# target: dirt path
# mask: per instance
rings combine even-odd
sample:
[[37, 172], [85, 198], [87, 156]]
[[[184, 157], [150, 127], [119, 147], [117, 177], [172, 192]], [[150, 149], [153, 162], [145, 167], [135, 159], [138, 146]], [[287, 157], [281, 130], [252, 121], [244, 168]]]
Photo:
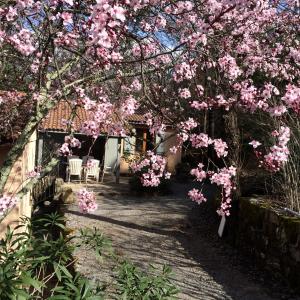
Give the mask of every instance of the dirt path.
[[[199, 226], [196, 231], [191, 224], [190, 217], [194, 205], [184, 197], [184, 192], [176, 192], [170, 196], [147, 198], [130, 197], [127, 191], [127, 186], [124, 182], [117, 187], [108, 185], [91, 186], [96, 193], [99, 207], [94, 214], [84, 215], [79, 212], [76, 206], [72, 205], [67, 207], [66, 214], [68, 221], [67, 225], [72, 228], [78, 228], [83, 226], [96, 227], [112, 239], [114, 249], [119, 255], [129, 258], [135, 263], [144, 268], [151, 262], [160, 267], [166, 264], [172, 267], [177, 285], [180, 289], [179, 299], [233, 299], [256, 300], [283, 299], [292, 299], [292, 298], [274, 295], [270, 296], [270, 288], [263, 287], [258, 280], [254, 280], [245, 267], [240, 267], [239, 263], [216, 236], [215, 232], [207, 232], [207, 225]], [[79, 258], [77, 269], [92, 280], [109, 281], [109, 266], [105, 263], [98, 262], [92, 251], [82, 251], [75, 254]], [[80, 186], [76, 185], [76, 189]]]

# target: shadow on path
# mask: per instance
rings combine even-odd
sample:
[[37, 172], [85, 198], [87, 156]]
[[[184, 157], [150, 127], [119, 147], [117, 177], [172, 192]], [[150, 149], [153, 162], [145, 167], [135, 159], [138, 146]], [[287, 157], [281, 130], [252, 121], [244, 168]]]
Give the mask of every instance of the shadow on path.
[[[114, 247], [119, 254], [131, 259], [135, 263], [143, 268], [152, 263], [160, 267], [165, 264], [170, 265], [173, 269], [175, 282], [181, 290], [180, 299], [198, 299], [202, 300], [218, 299], [251, 300], [295, 299], [284, 293], [283, 289], [279, 287], [275, 289], [264, 282], [260, 273], [242, 265], [238, 252], [229, 247], [217, 237], [216, 229], [211, 222], [207, 222], [205, 211], [199, 213], [200, 208], [194, 206], [192, 202], [186, 199], [186, 191], [190, 189], [189, 185], [175, 184], [173, 195], [162, 197], [134, 197], [129, 195], [126, 184], [119, 187], [114, 185], [106, 186], [92, 186], [94, 191], [98, 194], [99, 209], [93, 214], [82, 214], [74, 204], [66, 207], [65, 213], [70, 227], [78, 227], [83, 226], [98, 227], [101, 231], [112, 239]], [[79, 253], [79, 270], [87, 276], [101, 280], [104, 268], [97, 263], [91, 253]], [[211, 196], [214, 191], [208, 188], [206, 192]], [[198, 220], [203, 218], [203, 222]], [[250, 264], [251, 260], [246, 261]]]

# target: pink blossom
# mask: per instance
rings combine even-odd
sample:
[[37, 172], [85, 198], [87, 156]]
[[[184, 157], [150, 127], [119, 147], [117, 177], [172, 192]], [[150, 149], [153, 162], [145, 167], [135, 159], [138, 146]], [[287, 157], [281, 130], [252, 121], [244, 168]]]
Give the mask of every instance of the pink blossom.
[[217, 172], [213, 172], [210, 179], [211, 183], [215, 183], [217, 185], [222, 187], [222, 201], [221, 206], [218, 210], [217, 213], [221, 215], [229, 216], [232, 198], [231, 200], [232, 191], [234, 188], [233, 184], [232, 179], [236, 174], [236, 168], [234, 167], [230, 167], [228, 168], [223, 168], [221, 169]]
[[111, 53], [111, 58], [112, 62], [121, 62], [123, 60], [123, 56], [118, 52], [114, 51]]
[[[274, 136], [277, 136], [277, 140], [278, 140], [277, 144], [273, 145], [268, 153], [264, 155], [261, 161], [261, 166], [263, 166], [267, 169], [274, 172], [279, 171], [282, 166], [288, 161], [289, 151], [287, 145], [290, 139], [290, 129], [287, 127], [281, 126], [279, 130], [279, 131], [272, 132]], [[257, 152], [258, 156], [262, 156], [258, 153]]]
[[188, 196], [192, 199], [191, 200], [199, 204], [203, 203], [201, 202], [206, 202], [207, 200], [205, 196], [197, 189], [193, 188], [195, 189], [193, 189], [188, 192]]
[[198, 96], [202, 96], [204, 93], [204, 87], [202, 85], [198, 84], [197, 86], [196, 84], [196, 91], [198, 95]]
[[128, 96], [124, 101], [121, 107], [121, 111], [125, 116], [130, 115], [134, 114], [134, 113], [138, 107], [138, 102], [132, 97], [134, 96]]
[[204, 147], [207, 148], [212, 142], [212, 141], [207, 134], [203, 133], [199, 133], [201, 134], [194, 134], [190, 135], [190, 140], [194, 148], [200, 148]]
[[33, 0], [17, 0], [16, 2], [16, 6], [19, 8], [23, 9], [25, 8], [29, 8], [33, 6], [34, 2]]
[[214, 141], [213, 139], [214, 147], [214, 148], [218, 157], [226, 157], [228, 153], [227, 148], [228, 150], [228, 147], [226, 143], [227, 142], [225, 142], [220, 139], [215, 139]]
[[137, 91], [141, 90], [142, 86], [139, 80], [138, 79], [134, 79], [130, 87], [134, 90]]
[[197, 168], [191, 170], [190, 173], [191, 175], [195, 176], [197, 181], [201, 182], [202, 181], [206, 178], [206, 173], [203, 169], [204, 165], [201, 163], [199, 163]]
[[166, 180], [167, 179], [170, 179], [171, 177], [171, 173], [169, 172], [165, 172], [164, 176]]
[[282, 105], [278, 105], [280, 106], [271, 107], [267, 109], [267, 110], [272, 117], [277, 117], [282, 115], [287, 112], [287, 110], [286, 106]]
[[9, 194], [5, 194], [0, 197], [0, 215], [2, 216], [11, 208], [15, 206], [18, 201], [18, 198], [13, 196], [7, 195]]
[[179, 96], [182, 98], [186, 99], [191, 97], [191, 93], [190, 93], [189, 89], [185, 88], [183, 89], [179, 89]]
[[81, 147], [81, 143], [78, 139], [71, 136], [65, 136], [65, 141], [62, 145], [58, 151], [58, 154], [64, 156], [68, 156], [72, 154], [72, 152], [70, 148], [79, 148]]
[[113, 8], [111, 13], [113, 18], [117, 19], [123, 22], [124, 22], [126, 18], [125, 17], [125, 9], [123, 7], [117, 6], [115, 5]]
[[249, 141], [249, 145], [250, 145], [254, 148], [256, 148], [260, 146], [261, 144], [261, 143], [255, 140], [254, 140], [250, 142]]
[[174, 73], [173, 77], [176, 82], [180, 82], [184, 80], [185, 79], [191, 79], [195, 76], [197, 64], [193, 63], [194, 64], [190, 64], [188, 63], [185, 62], [178, 64], [175, 66]]
[[286, 92], [284, 96], [282, 99], [286, 104], [289, 108], [293, 109], [297, 114], [300, 114], [300, 87], [298, 87], [295, 85], [290, 84], [288, 85], [287, 86]]
[[181, 129], [188, 131], [189, 131], [197, 127], [198, 125], [198, 123], [192, 118], [188, 118], [188, 120], [184, 122], [181, 122], [180, 125]]
[[159, 15], [156, 20], [156, 24], [155, 25], [159, 28], [165, 28], [166, 24], [167, 26], [167, 22], [166, 20], [163, 16]]
[[209, 107], [208, 103], [204, 102], [194, 101], [191, 103], [191, 107], [196, 109], [199, 110], [207, 110]]
[[62, 19], [63, 19], [63, 23], [65, 26], [69, 24], [72, 24], [73, 22], [72, 14], [67, 12], [63, 12], [61, 15]]
[[177, 153], [178, 149], [178, 147], [177, 146], [173, 146], [169, 149], [170, 153], [175, 154]]
[[97, 138], [100, 133], [100, 129], [96, 122], [94, 121], [85, 121], [83, 125], [82, 123], [81, 133], [85, 134], [89, 136], [94, 136], [92, 137]]
[[9, 21], [13, 21], [18, 14], [17, 15], [17, 11], [14, 7], [10, 6], [9, 5], [8, 10], [6, 16], [6, 20]]
[[218, 62], [221, 68], [224, 72], [224, 75], [229, 78], [229, 79], [234, 80], [242, 74], [242, 72], [238, 66], [237, 65], [235, 58], [228, 54], [219, 59]]
[[163, 156], [155, 154], [154, 152], [150, 151], [148, 151], [146, 157], [140, 161], [141, 162], [131, 164], [131, 169], [136, 173], [141, 173], [140, 175], [140, 179], [143, 186], [148, 187], [155, 187], [159, 186], [160, 183], [162, 178], [169, 179], [171, 175], [170, 173], [165, 171], [167, 162], [165, 158]]
[[65, 143], [67, 143], [73, 148], [81, 148], [81, 143], [77, 138], [70, 136], [65, 136]]
[[96, 161], [92, 159], [88, 159], [86, 165], [87, 168], [90, 169], [91, 169], [97, 165], [97, 162]]
[[88, 191], [87, 189], [83, 188], [79, 190], [76, 195], [80, 211], [84, 213], [90, 213], [98, 209], [98, 205], [96, 202], [96, 200], [94, 192]]
[[72, 152], [69, 147], [69, 144], [67, 143], [63, 143], [59, 150], [58, 149], [58, 154], [62, 156], [68, 156], [72, 154]]
[[37, 166], [36, 168], [35, 166], [35, 169], [26, 173], [26, 177], [29, 178], [36, 178], [40, 176], [42, 168], [41, 166]]
[[28, 56], [34, 52], [36, 50], [34, 45], [33, 42], [33, 33], [26, 29], [22, 29], [21, 31], [11, 36], [10, 39], [11, 42], [17, 50], [21, 53], [26, 56]]
[[72, 0], [63, 0], [65, 3], [71, 6], [73, 6], [74, 5], [74, 1]]
[[[279, 130], [272, 131], [272, 136], [277, 139], [277, 143], [270, 147], [268, 153], [264, 154], [260, 151], [255, 151], [256, 156], [260, 159], [260, 166], [264, 167], [268, 170], [272, 172], [276, 172], [280, 170], [288, 160], [289, 152], [287, 145], [290, 139], [290, 129], [285, 126], [281, 126]], [[248, 144], [254, 144], [255, 149], [256, 142], [255, 140]]]

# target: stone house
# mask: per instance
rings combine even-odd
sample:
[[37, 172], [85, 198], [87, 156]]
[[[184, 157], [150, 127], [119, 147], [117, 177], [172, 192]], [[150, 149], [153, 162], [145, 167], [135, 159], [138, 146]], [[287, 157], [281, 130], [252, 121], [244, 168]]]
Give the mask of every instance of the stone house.
[[[156, 150], [158, 154], [166, 155], [168, 170], [173, 173], [177, 164], [181, 161], [181, 151], [175, 154], [169, 153], [168, 149], [176, 144], [176, 135], [172, 136], [173, 132], [171, 128], [167, 129], [163, 137], [158, 136], [154, 137], [151, 136], [147, 125], [145, 124], [143, 116], [144, 112], [140, 111], [135, 114], [130, 116], [129, 123], [132, 128], [133, 135], [126, 137], [100, 135], [95, 141], [90, 137], [80, 133], [80, 127], [82, 123], [88, 119], [87, 111], [77, 106], [75, 117], [73, 120], [73, 126], [75, 133], [75, 137], [81, 141], [82, 145], [81, 149], [74, 149], [73, 154], [81, 157], [89, 153], [96, 159], [100, 160], [105, 166], [110, 167], [114, 170], [119, 170], [121, 174], [126, 174], [130, 173], [129, 165], [129, 161], [135, 157], [145, 152], [154, 148], [162, 138], [170, 137], [164, 143], [160, 143]], [[50, 112], [39, 128], [38, 133], [38, 145], [37, 158], [39, 165], [52, 153], [57, 150], [59, 144], [63, 143], [66, 132], [66, 127], [62, 121], [69, 120], [72, 113], [72, 109], [69, 103], [62, 101], [53, 109]], [[64, 167], [61, 163], [60, 176], [64, 178]]]

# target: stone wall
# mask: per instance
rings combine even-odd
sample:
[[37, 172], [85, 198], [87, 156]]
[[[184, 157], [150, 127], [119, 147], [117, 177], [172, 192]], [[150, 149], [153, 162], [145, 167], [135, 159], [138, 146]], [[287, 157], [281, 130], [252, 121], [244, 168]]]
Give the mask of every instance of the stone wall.
[[242, 251], [255, 256], [259, 265], [270, 271], [273, 275], [285, 278], [292, 287], [300, 291], [300, 217], [288, 213], [281, 209], [272, 207], [269, 202], [262, 198], [249, 197], [251, 198], [241, 198], [237, 209], [235, 218], [228, 227], [228, 232], [227, 236], [231, 237], [231, 241]]

